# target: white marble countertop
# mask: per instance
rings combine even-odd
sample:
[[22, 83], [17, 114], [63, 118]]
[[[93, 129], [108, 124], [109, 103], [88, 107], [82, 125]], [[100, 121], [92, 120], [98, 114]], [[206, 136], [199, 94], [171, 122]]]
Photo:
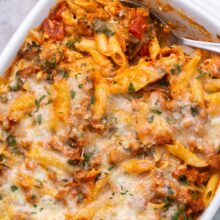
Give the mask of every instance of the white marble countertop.
[[[10, 38], [24, 19], [27, 14], [34, 5], [38, 0], [0, 0], [0, 49], [0, 53]], [[213, 220], [220, 220], [220, 209], [217, 214]]]

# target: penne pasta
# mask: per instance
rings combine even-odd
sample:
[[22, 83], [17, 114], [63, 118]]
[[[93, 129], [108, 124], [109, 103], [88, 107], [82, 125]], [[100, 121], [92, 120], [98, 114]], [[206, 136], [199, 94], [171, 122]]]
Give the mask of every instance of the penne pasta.
[[191, 86], [192, 94], [193, 96], [193, 100], [200, 105], [204, 106], [204, 91], [201, 80], [197, 79], [193, 79], [190, 84]]
[[220, 174], [218, 173], [214, 174], [210, 177], [210, 178], [206, 187], [204, 195], [203, 201], [206, 207], [207, 206], [208, 206], [212, 200], [215, 194], [217, 188], [219, 184], [220, 176]]
[[122, 66], [128, 66], [128, 62], [126, 57], [117, 39], [116, 35], [114, 35], [109, 38], [109, 48], [111, 52], [111, 56], [113, 60], [117, 65]]
[[87, 11], [95, 11], [97, 7], [97, 5], [95, 1], [91, 0], [74, 0], [74, 3], [85, 9]]
[[107, 58], [96, 50], [90, 50], [88, 51], [93, 58], [95, 62], [99, 65], [104, 67], [109, 66], [111, 65], [110, 61], [107, 59], [109, 58]]
[[95, 101], [94, 105], [92, 107], [93, 118], [96, 120], [99, 120], [105, 115], [106, 111], [108, 98], [109, 92], [108, 86], [105, 80], [102, 80], [96, 84], [95, 87], [95, 93], [94, 97]]
[[149, 65], [151, 64], [143, 61], [138, 64], [132, 68], [129, 68], [119, 69], [118, 74], [114, 77], [112, 81], [113, 81], [110, 85], [110, 93], [115, 94], [132, 92], [136, 92], [143, 88], [150, 83], [154, 82], [160, 79], [165, 75], [160, 73]]
[[205, 86], [204, 86], [206, 91], [211, 93], [214, 92], [220, 92], [220, 79], [208, 79], [210, 80], [206, 81]]
[[166, 150], [173, 155], [179, 158], [185, 162], [187, 164], [196, 167], [204, 167], [208, 166], [207, 162], [203, 159], [202, 159], [183, 146], [178, 144], [174, 145], [166, 145]]
[[75, 47], [81, 51], [86, 51], [84, 52], [91, 50], [96, 50], [96, 44], [94, 40], [86, 39], [87, 38], [82, 38], [80, 41], [75, 43]]
[[110, 56], [111, 55], [110, 52], [109, 47], [108, 40], [107, 36], [103, 33], [96, 33], [95, 36], [96, 44], [99, 52], [106, 56]]
[[201, 59], [201, 57], [196, 55], [189, 61], [188, 62], [183, 68], [183, 69], [174, 84], [171, 89], [173, 94], [181, 94], [184, 89], [186, 89], [190, 82], [190, 80], [195, 73], [197, 69], [197, 67]]
[[147, 172], [153, 169], [154, 167], [152, 163], [146, 160], [130, 159], [132, 160], [130, 160], [123, 162], [121, 166], [122, 166], [122, 170], [127, 173], [132, 174], [140, 174], [146, 172]]
[[75, 171], [74, 168], [67, 164], [66, 161], [63, 161], [58, 157], [54, 154], [51, 154], [51, 152], [47, 151], [42, 152], [39, 148], [35, 147], [29, 152], [28, 157], [33, 160], [34, 160], [42, 166], [49, 169], [51, 167], [55, 167], [59, 169], [69, 173], [73, 173]]
[[65, 79], [53, 85], [53, 90], [55, 98], [54, 99], [53, 104], [54, 112], [56, 116], [58, 119], [66, 124], [68, 120], [70, 112], [70, 101], [71, 99], [70, 94], [70, 89], [68, 84], [66, 80]]
[[149, 51], [151, 60], [156, 60], [160, 53], [160, 47], [159, 43], [157, 39], [157, 37], [154, 37], [149, 43]]
[[216, 105], [220, 104], [220, 92], [215, 92], [217, 93], [205, 93], [204, 95], [206, 102], [207, 100], [209, 104], [212, 105]]
[[14, 101], [11, 105], [8, 116], [8, 119], [14, 122], [18, 122], [19, 121], [29, 113], [34, 108], [35, 104], [35, 96], [31, 94], [29, 94], [23, 93], [15, 100]]

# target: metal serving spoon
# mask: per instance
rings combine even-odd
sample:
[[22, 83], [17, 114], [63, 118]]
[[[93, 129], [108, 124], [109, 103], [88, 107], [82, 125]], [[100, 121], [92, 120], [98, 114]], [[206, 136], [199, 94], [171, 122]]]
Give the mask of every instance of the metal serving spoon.
[[[176, 44], [183, 45], [206, 50], [217, 53], [220, 53], [220, 43], [216, 43], [210, 42], [193, 40], [181, 37], [173, 31], [171, 31], [170, 36], [172, 44]], [[146, 7], [144, 4], [132, 1], [133, 0], [120, 0], [120, 2], [129, 6], [134, 7]], [[158, 20], [164, 25], [166, 26], [167, 24], [158, 14], [152, 11], [150, 11], [152, 17], [156, 18]]]

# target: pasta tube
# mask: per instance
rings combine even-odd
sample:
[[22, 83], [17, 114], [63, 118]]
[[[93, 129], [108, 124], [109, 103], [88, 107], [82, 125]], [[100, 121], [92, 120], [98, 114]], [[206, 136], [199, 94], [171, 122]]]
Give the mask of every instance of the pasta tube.
[[210, 177], [210, 178], [206, 187], [204, 195], [203, 201], [206, 207], [207, 206], [208, 206], [212, 200], [214, 196], [219, 183], [220, 178], [220, 174], [218, 173], [214, 174]]
[[166, 150], [173, 155], [179, 158], [185, 162], [187, 164], [196, 167], [204, 167], [208, 166], [208, 164], [205, 160], [200, 158], [195, 154], [193, 153], [183, 146], [178, 144], [179, 145], [175, 144], [177, 145], [166, 145]]
[[128, 66], [128, 62], [126, 57], [117, 39], [116, 35], [114, 35], [109, 38], [109, 47], [111, 51], [111, 56], [113, 60], [117, 65], [122, 66]]

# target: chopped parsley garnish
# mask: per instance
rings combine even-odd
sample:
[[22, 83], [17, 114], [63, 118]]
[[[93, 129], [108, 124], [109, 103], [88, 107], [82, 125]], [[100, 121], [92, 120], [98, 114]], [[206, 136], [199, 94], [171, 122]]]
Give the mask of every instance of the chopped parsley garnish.
[[76, 92], [73, 90], [71, 90], [71, 98], [74, 99], [76, 95]]
[[36, 112], [38, 112], [42, 101], [46, 98], [46, 95], [41, 96], [39, 99], [37, 99], [35, 100]]
[[203, 69], [198, 68], [197, 70], [198, 70], [200, 74], [196, 77], [196, 79], [200, 79], [207, 75], [208, 73], [209, 75], [209, 73], [202, 70]]
[[197, 116], [199, 114], [199, 110], [198, 107], [194, 106], [191, 106], [191, 113], [193, 117]]
[[187, 184], [187, 177], [185, 175], [181, 175], [178, 177], [178, 181], [182, 183], [183, 184]]
[[75, 47], [75, 41], [71, 41], [71, 40], [67, 42], [66, 45], [69, 49], [73, 50], [77, 49]]
[[42, 118], [43, 120], [42, 115], [38, 115], [37, 120], [38, 124], [41, 125], [42, 123]]
[[81, 40], [81, 38], [77, 38], [74, 40], [69, 40], [66, 44], [67, 47], [72, 50], [76, 50], [75, 44], [76, 42], [80, 42]]
[[182, 65], [176, 64], [174, 64], [170, 71], [172, 71], [170, 72], [174, 75], [177, 75], [182, 72]]
[[128, 92], [136, 92], [136, 90], [133, 84], [132, 85], [131, 81], [128, 87]]
[[4, 161], [6, 158], [4, 154], [0, 154], [0, 162]]
[[84, 152], [83, 157], [84, 158], [83, 163], [84, 166], [89, 163], [91, 156], [92, 158], [92, 153], [90, 153]]
[[74, 160], [71, 159], [67, 160], [67, 163], [72, 166], [78, 165], [80, 161], [78, 160]]
[[82, 89], [84, 86], [83, 84], [79, 84], [78, 88]]
[[91, 98], [91, 104], [94, 104], [95, 102], [95, 97], [93, 95]]
[[60, 69], [59, 71], [58, 69], [58, 74], [65, 78], [68, 78], [69, 76], [69, 75], [68, 71], [64, 69]]
[[160, 110], [156, 109], [151, 109], [151, 110], [154, 114], [161, 115], [162, 113]]
[[164, 208], [167, 209], [172, 205], [173, 201], [170, 197], [167, 197], [163, 200], [164, 204]]
[[115, 166], [112, 166], [108, 168], [108, 171], [112, 171], [114, 167]]
[[75, 76], [75, 79], [77, 79], [80, 74], [81, 76], [81, 73], [77, 73]]
[[185, 212], [186, 211], [179, 210], [181, 211], [179, 211], [172, 216], [172, 220], [181, 220], [179, 219], [188, 220], [192, 220], [192, 217], [191, 216], [187, 216]]
[[42, 62], [41, 67], [45, 72], [51, 72], [51, 70], [55, 69], [57, 65], [56, 57], [54, 54], [50, 59], [44, 62]]
[[15, 137], [13, 135], [9, 135], [6, 139], [7, 144], [10, 146], [16, 146], [17, 143]]
[[165, 79], [167, 78], [162, 78], [159, 82], [158, 80], [158, 84], [161, 86], [168, 87], [169, 86], [169, 82]]
[[17, 147], [17, 143], [16, 138], [12, 135], [10, 133], [6, 139], [7, 145], [8, 143], [8, 147], [11, 153], [16, 154], [14, 155], [22, 154]]
[[18, 77], [15, 82], [14, 82], [10, 85], [9, 86], [10, 91], [17, 91], [21, 89], [24, 83], [20, 77]]
[[174, 192], [171, 187], [168, 187], [168, 191], [169, 195], [173, 195], [174, 193]]
[[18, 190], [18, 187], [15, 185], [13, 185], [10, 187], [12, 192], [14, 192]]
[[17, 143], [16, 139], [13, 135], [9, 134], [6, 139], [7, 145], [8, 143], [8, 147], [10, 151], [10, 152], [16, 155], [22, 154], [17, 147]]

